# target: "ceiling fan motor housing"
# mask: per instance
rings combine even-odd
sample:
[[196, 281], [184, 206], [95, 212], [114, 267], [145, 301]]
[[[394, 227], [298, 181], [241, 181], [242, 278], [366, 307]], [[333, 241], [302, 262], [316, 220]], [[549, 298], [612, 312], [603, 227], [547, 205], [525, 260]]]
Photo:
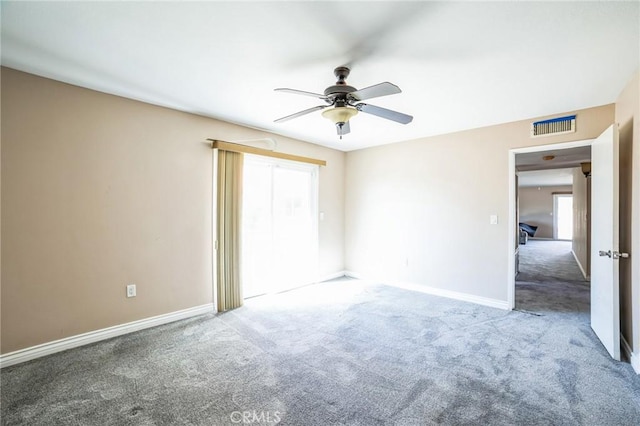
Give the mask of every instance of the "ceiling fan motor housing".
[[338, 80], [336, 81], [335, 85], [330, 86], [324, 90], [324, 96], [335, 98], [337, 100], [341, 100], [346, 102], [346, 94], [357, 91], [357, 89], [349, 85], [347, 85], [346, 80], [350, 73], [350, 69], [346, 67], [338, 67], [334, 69], [334, 74]]
[[324, 90], [324, 95], [328, 97], [334, 97], [338, 98], [343, 97], [345, 100], [347, 94], [355, 91], [358, 89], [348, 85], [344, 84], [337, 84], [329, 87]]

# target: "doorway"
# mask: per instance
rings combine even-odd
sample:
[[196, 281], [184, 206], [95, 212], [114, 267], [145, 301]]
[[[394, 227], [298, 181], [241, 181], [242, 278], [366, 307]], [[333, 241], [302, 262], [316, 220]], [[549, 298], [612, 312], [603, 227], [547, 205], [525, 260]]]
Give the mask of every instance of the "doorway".
[[317, 204], [318, 190], [318, 166], [279, 159], [250, 155], [245, 155], [243, 176], [242, 261], [243, 292], [245, 298], [282, 291], [314, 282], [317, 276], [318, 242]]
[[[591, 140], [578, 141], [551, 145], [545, 145], [516, 149], [511, 150], [509, 154], [509, 166], [510, 170], [509, 181], [509, 251], [508, 255], [509, 263], [508, 290], [508, 298], [510, 310], [516, 308], [516, 266], [516, 256], [519, 260], [518, 263], [522, 262], [520, 250], [520, 231], [518, 213], [518, 187], [516, 184], [516, 175], [518, 172], [516, 165], [516, 156], [521, 155], [528, 158], [537, 158], [548, 157], [548, 151], [555, 151], [559, 158], [568, 153], [573, 153], [582, 150], [590, 150]], [[533, 165], [529, 170], [537, 170], [552, 169], [559, 166], [557, 161], [553, 166], [549, 164], [543, 165], [538, 163], [534, 169]], [[580, 166], [579, 161], [572, 164], [567, 158], [567, 162], [561, 166], [573, 168]], [[552, 217], [556, 219], [551, 205], [547, 213], [547, 218]], [[565, 225], [561, 236], [566, 237], [566, 229], [567, 225]], [[582, 231], [585, 233], [589, 232], [588, 227]], [[555, 235], [550, 235], [546, 238], [552, 239]], [[522, 178], [518, 178], [519, 183], [522, 183]], [[572, 216], [574, 205], [572, 203]], [[570, 238], [576, 237], [572, 234]], [[558, 229], [554, 225], [553, 229]], [[513, 249], [515, 241], [515, 250]]]

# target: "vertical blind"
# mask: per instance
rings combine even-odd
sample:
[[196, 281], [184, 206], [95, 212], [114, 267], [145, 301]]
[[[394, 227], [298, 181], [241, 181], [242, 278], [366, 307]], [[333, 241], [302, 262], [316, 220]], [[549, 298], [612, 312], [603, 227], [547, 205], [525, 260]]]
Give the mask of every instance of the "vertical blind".
[[243, 153], [219, 150], [218, 155], [217, 217], [217, 312], [222, 312], [239, 307], [243, 302], [241, 283], [240, 257], [241, 253], [242, 179], [243, 173]]

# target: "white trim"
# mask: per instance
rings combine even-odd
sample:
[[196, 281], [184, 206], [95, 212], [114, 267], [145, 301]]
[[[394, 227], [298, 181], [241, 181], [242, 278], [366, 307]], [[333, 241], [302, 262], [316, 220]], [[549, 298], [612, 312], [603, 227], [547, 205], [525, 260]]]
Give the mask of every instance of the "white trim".
[[341, 271], [326, 275], [323, 276], [318, 279], [318, 283], [327, 281], [348, 276], [346, 271], [342, 270], [344, 271]]
[[350, 278], [359, 279], [364, 279], [362, 275], [358, 273], [353, 271], [345, 270], [344, 273], [345, 276]]
[[640, 358], [638, 355], [634, 354], [630, 346], [621, 332], [620, 337], [622, 349], [626, 356], [630, 361], [631, 366], [637, 374], [640, 374]]
[[516, 153], [527, 153], [544, 151], [551, 150], [558, 150], [577, 147], [590, 146], [593, 140], [594, 139], [586, 139], [582, 140], [553, 144], [543, 144], [532, 146], [511, 149], [510, 151]]
[[0, 368], [6, 367], [77, 347], [119, 336], [133, 332], [157, 326], [203, 314], [215, 312], [212, 303], [203, 305], [156, 316], [123, 324], [81, 334], [45, 343], [5, 354], [0, 356]]
[[511, 310], [515, 309], [515, 291], [516, 269], [516, 252], [519, 252], [519, 235], [516, 235], [516, 200], [515, 196], [518, 189], [516, 185], [515, 152], [511, 149], [508, 154], [508, 165], [509, 169], [508, 182], [508, 215], [507, 224], [508, 228], [507, 237], [507, 290], [507, 309]]
[[[495, 299], [454, 291], [437, 288], [410, 282], [391, 281], [380, 281], [367, 279], [367, 281], [379, 282], [381, 284], [418, 292], [461, 301], [468, 302], [505, 310], [510, 310], [508, 301]], [[346, 271], [345, 275], [349, 277], [360, 279], [364, 279], [361, 274], [351, 271]]]
[[584, 269], [577, 256], [573, 249], [572, 248], [571, 252], [582, 274], [586, 281], [589, 281], [589, 277]]

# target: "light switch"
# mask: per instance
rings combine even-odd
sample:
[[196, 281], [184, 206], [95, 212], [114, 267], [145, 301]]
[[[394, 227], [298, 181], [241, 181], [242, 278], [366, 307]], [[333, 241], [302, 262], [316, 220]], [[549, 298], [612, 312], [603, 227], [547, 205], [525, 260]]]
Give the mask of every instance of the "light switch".
[[324, 221], [324, 212], [320, 212], [319, 215], [319, 219], [320, 221]]
[[490, 215], [490, 224], [493, 225], [497, 225], [498, 223], [498, 216], [496, 215]]

